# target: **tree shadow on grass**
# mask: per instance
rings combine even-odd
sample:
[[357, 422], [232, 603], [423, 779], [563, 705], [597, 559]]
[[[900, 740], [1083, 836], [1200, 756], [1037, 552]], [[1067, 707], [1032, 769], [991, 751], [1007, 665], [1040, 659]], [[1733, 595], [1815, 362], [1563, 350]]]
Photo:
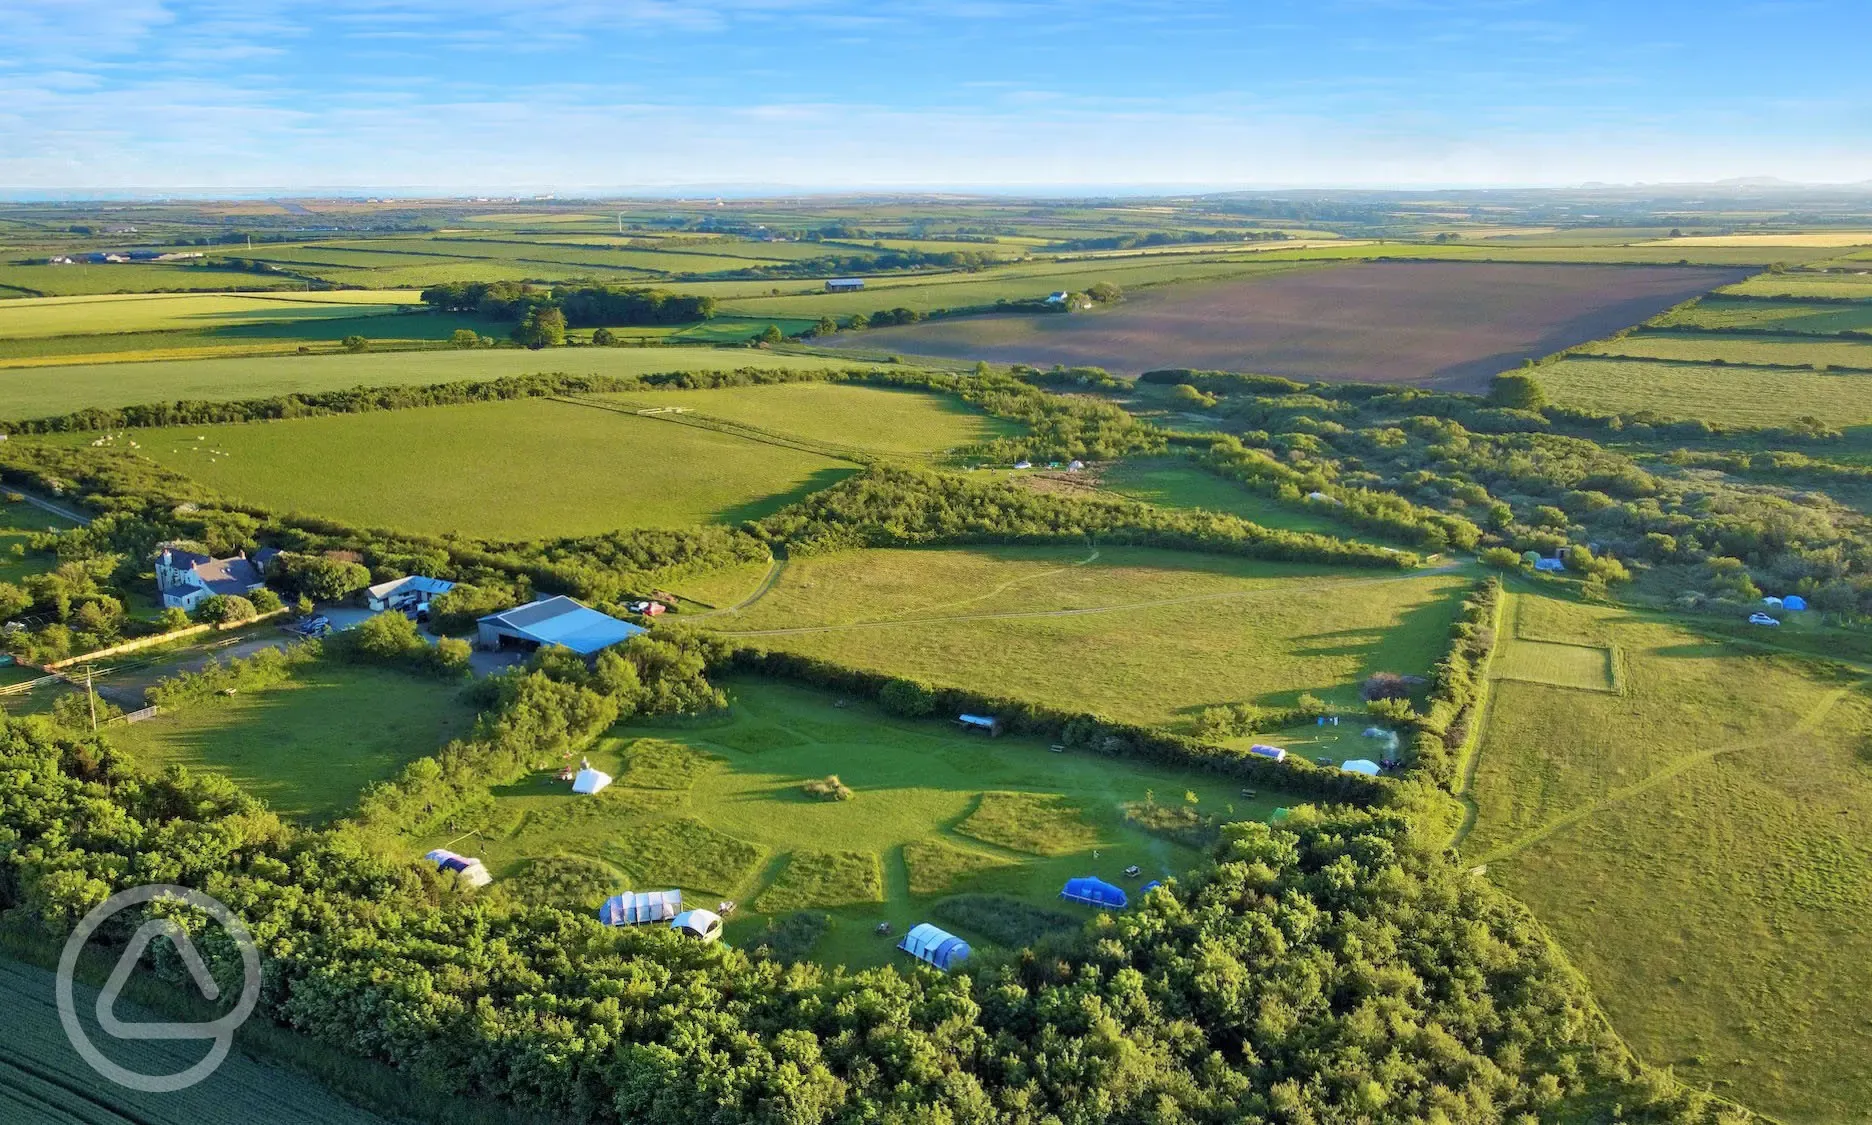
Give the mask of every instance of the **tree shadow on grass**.
[[857, 472], [856, 467], [823, 467], [810, 474], [805, 481], [788, 490], [720, 509], [710, 515], [710, 521], [720, 524], [734, 524], [761, 519], [835, 485]]

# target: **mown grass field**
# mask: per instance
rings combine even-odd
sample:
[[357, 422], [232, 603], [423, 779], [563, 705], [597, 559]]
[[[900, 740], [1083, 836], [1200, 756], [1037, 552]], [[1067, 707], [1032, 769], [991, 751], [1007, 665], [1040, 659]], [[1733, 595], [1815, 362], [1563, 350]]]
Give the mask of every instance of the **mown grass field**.
[[243, 271], [210, 269], [178, 264], [115, 263], [72, 265], [0, 265], [0, 298], [50, 297], [162, 291], [279, 290], [303, 290], [304, 282], [288, 277], [271, 276]]
[[1459, 573], [1373, 574], [1114, 546], [1092, 555], [1086, 548], [1016, 548], [859, 551], [790, 561], [770, 593], [741, 613], [711, 617], [708, 625], [765, 647], [822, 656], [842, 663], [1141, 722], [1188, 729], [1204, 706], [1236, 702], [1289, 705], [1305, 691], [1357, 710], [1357, 683], [1374, 671], [1425, 674], [1439, 656], [1465, 577]]
[[[759, 518], [847, 475], [855, 466], [825, 456], [629, 413], [543, 398], [270, 422], [133, 431], [107, 448], [119, 456], [149, 459], [195, 479], [217, 494], [277, 510], [316, 514], [356, 525], [514, 540], [584, 534], [629, 527], [676, 527]], [[89, 443], [93, 435], [78, 433], [34, 440]]]
[[656, 390], [598, 397], [632, 408], [667, 410], [673, 408], [755, 429], [837, 447], [895, 457], [926, 457], [1014, 432], [1014, 425], [985, 415], [951, 397], [904, 390], [821, 383], [796, 383], [702, 390]]
[[[525, 885], [533, 860], [573, 857], [611, 882], [579, 889], [573, 908], [595, 909], [606, 892], [679, 886], [689, 903], [711, 907], [723, 896], [738, 901], [726, 938], [736, 944], [761, 933], [770, 917], [805, 908], [830, 912], [833, 926], [813, 952], [816, 959], [863, 966], [901, 960], [894, 942], [946, 895], [990, 892], [1051, 908], [1066, 878], [1092, 873], [1135, 890], [1143, 880], [1125, 880], [1123, 868], [1136, 863], [1154, 879], [1185, 870], [1199, 861], [1198, 852], [1127, 822], [1121, 806], [1151, 800], [1181, 805], [1193, 794], [1198, 810], [1244, 818], [1266, 817], [1284, 799], [1269, 789], [1251, 801], [1226, 784], [1112, 758], [1049, 753], [1045, 745], [1013, 736], [991, 739], [964, 733], [942, 718], [902, 721], [860, 702], [841, 707], [827, 694], [768, 681], [732, 681], [730, 710], [697, 719], [626, 723], [590, 753], [591, 761], [618, 779], [595, 798], [575, 796], [550, 770], [497, 791], [493, 809], [450, 847], [482, 857], [502, 884]], [[825, 801], [804, 794], [803, 783], [835, 773], [855, 792], [849, 801]], [[641, 755], [657, 763], [647, 774], [633, 767]], [[892, 922], [891, 937], [872, 933], [878, 921]], [[671, 772], [670, 763], [685, 757], [697, 764]], [[1091, 911], [1073, 907], [1069, 916], [1084, 919]]]
[[1602, 413], [1651, 411], [1667, 417], [1693, 416], [1714, 423], [1754, 426], [1785, 425], [1802, 416], [1814, 416], [1833, 426], [1857, 425], [1872, 419], [1872, 375], [1740, 367], [1572, 358], [1541, 368], [1537, 377], [1553, 403]]
[[1843, 673], [1798, 658], [1709, 639], [1655, 617], [1525, 594], [1513, 597], [1542, 640], [1619, 645], [1625, 671], [1622, 694], [1596, 693], [1508, 680], [1495, 682], [1472, 793], [1479, 815], [1462, 854], [1532, 907], [1589, 979], [1616, 1027], [1647, 1061], [1790, 1122], [1832, 1123], [1858, 1119], [1872, 1097], [1872, 1031], [1862, 999], [1872, 993], [1872, 935], [1863, 924], [1872, 897], [1872, 705], [1862, 669]]
[[1702, 333], [1676, 334], [1647, 333], [1592, 343], [1577, 350], [1582, 354], [1650, 358], [1707, 363], [1717, 361], [1732, 364], [1759, 364], [1872, 368], [1872, 339], [1861, 340], [1822, 338], [1795, 335], [1767, 336]]
[[651, 348], [584, 348], [538, 352], [514, 348], [274, 357], [259, 359], [189, 359], [130, 364], [106, 363], [0, 371], [0, 418], [36, 418], [92, 407], [111, 407], [178, 399], [235, 400], [360, 386], [417, 385], [551, 372], [625, 377], [668, 371], [729, 371], [745, 368], [807, 370], [854, 367], [850, 360], [739, 349], [655, 347]]
[[1844, 297], [1872, 299], [1872, 270], [1818, 273], [1804, 272], [1760, 274], [1725, 288], [1719, 292], [1749, 296]]
[[1712, 296], [1691, 307], [1675, 311], [1655, 322], [1661, 327], [1684, 326], [1709, 329], [1762, 329], [1785, 333], [1828, 334], [1849, 331], [1872, 331], [1872, 303], [1862, 304], [1798, 303], [1762, 301]]
[[[156, 1094], [134, 1091], [101, 1079], [70, 1045], [55, 1006], [53, 972], [0, 957], [0, 1008], [6, 1012], [6, 1032], [0, 1036], [0, 1120], [28, 1125], [51, 1122], [67, 1125], [226, 1125], [262, 1121], [277, 1125], [388, 1125], [388, 1121], [339, 1099], [320, 1083], [282, 1065], [258, 1062], [238, 1048], [204, 1081], [184, 1091]], [[97, 989], [81, 982], [74, 986], [75, 1009], [90, 1041], [117, 1063], [140, 1074], [176, 1074], [200, 1060], [208, 1048], [203, 1040], [116, 1040], [99, 1029], [95, 1017]], [[126, 1022], [148, 1022], [176, 1016], [142, 1009], [126, 998], [113, 1008]]]
[[459, 699], [459, 685], [443, 684], [392, 671], [316, 663], [280, 686], [190, 706], [135, 724], [118, 724], [109, 729], [111, 741], [133, 757], [140, 768], [153, 773], [176, 763], [192, 770], [224, 773], [284, 816], [318, 823], [343, 814], [367, 784], [389, 778], [410, 761], [434, 752], [452, 738], [463, 735], [473, 720], [472, 710]]
[[339, 291], [314, 293], [254, 294], [141, 294], [33, 299], [0, 302], [0, 339], [106, 333], [124, 333], [341, 318], [346, 319], [390, 314], [419, 304], [417, 294], [409, 291]]

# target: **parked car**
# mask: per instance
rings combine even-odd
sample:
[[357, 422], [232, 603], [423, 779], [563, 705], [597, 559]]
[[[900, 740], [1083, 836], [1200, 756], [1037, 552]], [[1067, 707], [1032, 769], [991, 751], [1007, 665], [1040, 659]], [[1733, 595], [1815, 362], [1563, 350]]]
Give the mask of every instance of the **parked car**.
[[318, 615], [305, 620], [296, 627], [296, 631], [306, 636], [323, 636], [329, 634], [332, 630], [332, 624], [329, 618], [323, 615]]
[[1780, 621], [1766, 614], [1757, 612], [1750, 615], [1748, 619], [1750, 624], [1762, 626], [1780, 626]]

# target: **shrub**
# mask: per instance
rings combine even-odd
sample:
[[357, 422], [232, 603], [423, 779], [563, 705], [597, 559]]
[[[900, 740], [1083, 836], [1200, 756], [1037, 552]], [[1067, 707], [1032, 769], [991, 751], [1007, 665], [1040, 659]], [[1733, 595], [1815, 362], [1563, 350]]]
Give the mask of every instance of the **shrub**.
[[885, 709], [893, 714], [906, 717], [922, 717], [930, 714], [935, 710], [936, 694], [932, 687], [919, 681], [899, 678], [888, 682], [879, 693], [879, 701]]
[[821, 800], [834, 801], [847, 801], [853, 799], [855, 793], [842, 782], [835, 773], [823, 779], [809, 780], [801, 787], [807, 795]]
[[278, 594], [266, 587], [262, 587], [252, 593], [250, 600], [258, 613], [268, 613], [281, 609], [284, 604]]
[[258, 615], [254, 603], [239, 595], [211, 595], [197, 603], [193, 615], [196, 621], [209, 624], [225, 625], [252, 619]]

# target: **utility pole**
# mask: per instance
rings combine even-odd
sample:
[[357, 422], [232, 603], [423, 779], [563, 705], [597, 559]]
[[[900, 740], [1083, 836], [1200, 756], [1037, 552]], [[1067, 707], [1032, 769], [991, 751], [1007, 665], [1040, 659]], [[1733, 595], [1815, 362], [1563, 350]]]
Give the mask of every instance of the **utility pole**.
[[88, 662], [86, 666], [86, 687], [89, 706], [91, 731], [95, 734], [97, 730], [96, 696], [93, 686], [93, 673], [94, 665]]

